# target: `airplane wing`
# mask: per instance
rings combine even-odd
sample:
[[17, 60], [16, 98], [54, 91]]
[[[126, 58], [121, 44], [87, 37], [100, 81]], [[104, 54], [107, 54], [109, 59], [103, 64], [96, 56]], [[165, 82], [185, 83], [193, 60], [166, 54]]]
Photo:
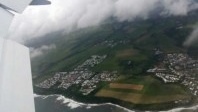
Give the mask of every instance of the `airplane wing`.
[[12, 10], [18, 12], [18, 13], [22, 13], [29, 4], [32, 5], [47, 5], [51, 3], [52, 2], [50, 2], [46, 0], [32, 0], [34, 1], [30, 0], [0, 0], [0, 18], [1, 16], [0, 23], [0, 37], [4, 37], [7, 33], [12, 20], [14, 15], [7, 10]]
[[0, 39], [0, 49], [1, 51], [0, 56], [1, 60], [0, 65], [0, 112], [35, 112], [34, 99], [33, 94], [32, 79], [30, 62], [29, 49], [26, 47], [15, 42], [1, 38]]
[[9, 27], [13, 18], [13, 14], [12, 14], [6, 10], [0, 7], [0, 18], [1, 16], [0, 23], [0, 37], [2, 37], [6, 36], [6, 35], [8, 32]]
[[4, 6], [4, 7], [8, 7], [7, 8], [15, 11], [19, 13], [22, 13], [27, 6], [33, 1], [31, 0], [0, 0], [0, 4]]
[[33, 3], [32, 0], [0, 0], [0, 53], [0, 112], [35, 112], [34, 103], [33, 91], [32, 82], [32, 78], [30, 62], [29, 49], [26, 47], [22, 45], [4, 38], [6, 35], [14, 15], [7, 10], [12, 10], [16, 12], [20, 13], [31, 3], [35, 5], [41, 4], [41, 5], [45, 4], [49, 4], [50, 3], [46, 1], [44, 2], [39, 2], [43, 0], [35, 0]]

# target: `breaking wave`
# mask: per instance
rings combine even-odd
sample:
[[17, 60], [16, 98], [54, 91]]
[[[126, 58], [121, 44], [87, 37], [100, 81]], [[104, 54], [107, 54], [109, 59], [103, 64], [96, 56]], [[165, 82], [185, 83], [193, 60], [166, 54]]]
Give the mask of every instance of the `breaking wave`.
[[[87, 109], [91, 108], [95, 106], [100, 106], [109, 105], [118, 107], [118, 108], [122, 109], [127, 112], [134, 112], [136, 111], [130, 110], [128, 109], [115, 104], [110, 103], [96, 104], [87, 104], [75, 101], [71, 99], [67, 98], [62, 95], [36, 95], [35, 93], [34, 97], [36, 98], [37, 97], [44, 99], [46, 99], [46, 98], [54, 96], [57, 97], [56, 100], [56, 101], [60, 101], [63, 105], [64, 103], [66, 107], [67, 105], [70, 109], [74, 109], [79, 107], [86, 106]], [[180, 112], [185, 110], [186, 111], [193, 111], [198, 110], [198, 105], [194, 105], [194, 106], [183, 108], [185, 107], [176, 108], [166, 111], [159, 111], [162, 112]], [[152, 111], [148, 111], [146, 112], [150, 112]]]

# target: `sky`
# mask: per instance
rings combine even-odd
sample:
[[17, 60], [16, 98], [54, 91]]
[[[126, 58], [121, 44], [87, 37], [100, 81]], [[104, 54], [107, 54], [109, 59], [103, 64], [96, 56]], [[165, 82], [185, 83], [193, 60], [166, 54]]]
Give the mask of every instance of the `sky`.
[[[71, 31], [76, 29], [83, 28], [91, 26], [99, 25], [111, 17], [114, 17], [118, 21], [132, 21], [137, 18], [147, 19], [152, 11], [158, 10], [157, 8], [161, 7], [164, 9], [160, 13], [161, 15], [176, 16], [187, 16], [187, 12], [198, 9], [198, 3], [193, 0], [50, 0], [52, 5], [40, 6], [30, 6], [21, 14], [16, 14], [9, 31], [8, 37], [17, 41], [21, 43], [24, 43], [29, 40], [36, 38], [40, 38], [44, 36], [49, 33], [60, 31], [64, 34]], [[198, 26], [186, 40], [185, 45], [191, 44], [197, 38], [198, 30]]]

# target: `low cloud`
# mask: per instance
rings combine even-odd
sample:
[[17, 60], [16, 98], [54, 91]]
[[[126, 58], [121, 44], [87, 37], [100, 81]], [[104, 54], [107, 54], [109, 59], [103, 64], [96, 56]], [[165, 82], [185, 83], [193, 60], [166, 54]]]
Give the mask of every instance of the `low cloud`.
[[114, 16], [120, 21], [126, 21], [126, 20], [130, 21], [138, 17], [141, 18], [145, 19], [147, 18], [149, 13], [155, 9], [157, 8], [157, 2], [158, 4], [159, 0], [119, 0], [114, 4], [115, 6], [115, 13], [112, 15]]
[[197, 41], [198, 43], [198, 26], [197, 26], [190, 35], [184, 43], [184, 46], [188, 47], [196, 43]]
[[42, 55], [50, 51], [51, 50], [56, 49], [56, 45], [54, 44], [50, 44], [52, 45], [44, 45], [38, 48], [30, 48], [30, 54], [31, 58], [34, 58]]
[[188, 12], [193, 10], [198, 9], [198, 3], [194, 0], [51, 0], [51, 5], [45, 6], [30, 6], [21, 14], [17, 14], [10, 29], [8, 37], [24, 44], [25, 41], [44, 36], [49, 33], [58, 31], [62, 31], [63, 34], [79, 28], [84, 28], [86, 27], [98, 25], [102, 23], [106, 20], [112, 17], [119, 21], [131, 21], [137, 18], [147, 19], [152, 11], [158, 10], [159, 6], [162, 10], [160, 13], [173, 16], [185, 16]]
[[182, 16], [188, 15], [186, 14], [192, 10], [194, 10], [198, 8], [198, 3], [194, 0], [162, 0], [165, 9], [163, 13], [165, 13], [169, 15], [177, 15], [175, 16], [184, 15]]

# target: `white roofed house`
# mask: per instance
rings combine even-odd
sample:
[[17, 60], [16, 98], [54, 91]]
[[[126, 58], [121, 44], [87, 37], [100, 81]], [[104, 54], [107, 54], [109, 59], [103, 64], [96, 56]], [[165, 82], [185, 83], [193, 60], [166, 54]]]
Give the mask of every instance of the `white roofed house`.
[[22, 13], [29, 4], [33, 4], [36, 5], [40, 3], [43, 5], [45, 4], [49, 4], [50, 2], [43, 0], [11, 0], [0, 0], [0, 112], [35, 112], [33, 95], [32, 80], [31, 69], [30, 62], [29, 49], [23, 45], [20, 44], [12, 41], [5, 38], [7, 34], [10, 25], [14, 16], [10, 11], [13, 11], [18, 13]]

